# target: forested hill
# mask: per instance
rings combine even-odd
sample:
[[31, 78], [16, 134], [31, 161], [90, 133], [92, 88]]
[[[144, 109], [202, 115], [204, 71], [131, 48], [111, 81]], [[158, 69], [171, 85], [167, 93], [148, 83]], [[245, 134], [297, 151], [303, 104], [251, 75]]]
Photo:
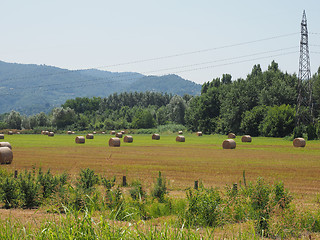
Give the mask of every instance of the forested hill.
[[54, 107], [59, 106], [68, 99], [79, 97], [91, 97], [96, 96], [105, 97], [113, 93], [127, 92], [131, 92], [135, 91], [140, 92], [148, 91], [168, 93], [182, 95], [186, 94], [199, 95], [201, 91], [201, 85], [184, 79], [176, 75], [154, 76], [146, 76], [138, 73], [128, 72], [121, 73], [96, 70], [95, 69], [74, 71], [50, 66], [42, 65], [27, 64], [7, 63], [0, 60], [0, 94], [1, 98], [0, 105], [0, 113], [3, 113], [15, 110], [28, 115], [40, 112], [48, 112]]

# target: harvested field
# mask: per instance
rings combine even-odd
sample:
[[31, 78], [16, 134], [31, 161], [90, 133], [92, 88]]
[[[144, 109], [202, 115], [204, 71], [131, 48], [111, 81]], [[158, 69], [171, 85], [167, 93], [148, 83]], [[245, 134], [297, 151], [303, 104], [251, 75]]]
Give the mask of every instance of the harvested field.
[[173, 135], [161, 135], [161, 141], [150, 141], [150, 135], [134, 135], [135, 140], [132, 144], [117, 148], [109, 148], [105, 135], [95, 135], [95, 141], [89, 141], [84, 145], [74, 144], [74, 135], [57, 135], [53, 138], [49, 138], [42, 135], [23, 135], [7, 136], [6, 140], [14, 146], [14, 160], [11, 165], [0, 166], [11, 171], [29, 169], [40, 166], [44, 169], [50, 168], [52, 172], [61, 172], [66, 171], [72, 175], [78, 174], [81, 168], [90, 168], [99, 173], [104, 173], [110, 176], [116, 175], [118, 180], [125, 173], [129, 182], [135, 179], [144, 179], [147, 188], [151, 185], [160, 170], [170, 182], [169, 188], [172, 190], [183, 191], [187, 188], [193, 186], [195, 180], [201, 179], [204, 185], [223, 188], [227, 184], [242, 181], [242, 174], [245, 169], [247, 181], [255, 181], [258, 177], [262, 177], [271, 182], [282, 180], [287, 188], [292, 192], [297, 194], [297, 198], [307, 197], [311, 198], [320, 192], [320, 141], [308, 141], [305, 148], [294, 148], [291, 141], [275, 138], [256, 137], [254, 143], [249, 145], [241, 142], [241, 138], [236, 140], [237, 148], [232, 151], [224, 151], [221, 147], [221, 143], [226, 137], [222, 135], [206, 135], [201, 138], [190, 134], [185, 134], [188, 141], [184, 144], [176, 144]]

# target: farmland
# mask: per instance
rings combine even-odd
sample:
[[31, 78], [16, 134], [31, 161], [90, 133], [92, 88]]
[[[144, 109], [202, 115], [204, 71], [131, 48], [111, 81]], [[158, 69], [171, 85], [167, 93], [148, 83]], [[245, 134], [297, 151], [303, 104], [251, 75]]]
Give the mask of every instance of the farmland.
[[237, 148], [233, 150], [222, 149], [221, 145], [226, 136], [220, 135], [205, 135], [199, 138], [193, 134], [185, 134], [186, 142], [182, 143], [176, 143], [174, 134], [162, 135], [160, 140], [151, 140], [151, 135], [133, 135], [134, 139], [133, 143], [125, 143], [121, 140], [121, 148], [112, 148], [107, 145], [110, 135], [95, 135], [93, 140], [86, 139], [86, 144], [75, 144], [75, 135], [57, 134], [53, 137], [41, 135], [20, 135], [6, 136], [5, 140], [13, 145], [14, 159], [11, 165], [0, 166], [11, 171], [29, 169], [41, 167], [56, 173], [66, 172], [72, 176], [79, 173], [80, 169], [87, 168], [95, 170], [95, 172], [109, 176], [116, 176], [119, 180], [126, 174], [128, 181], [140, 178], [147, 189], [152, 184], [159, 171], [163, 173], [169, 182], [169, 189], [183, 192], [187, 187], [192, 187], [195, 180], [200, 180], [207, 187], [217, 187], [222, 188], [227, 184], [238, 183], [242, 180], [243, 170], [245, 170], [247, 181], [254, 181], [260, 176], [271, 182], [282, 180], [287, 188], [292, 192], [297, 194], [298, 198], [307, 197], [311, 199], [320, 191], [320, 141], [308, 141], [305, 148], [294, 148], [291, 141], [278, 138], [269, 138], [261, 137], [253, 138], [252, 143], [242, 143], [240, 137], [236, 138]]

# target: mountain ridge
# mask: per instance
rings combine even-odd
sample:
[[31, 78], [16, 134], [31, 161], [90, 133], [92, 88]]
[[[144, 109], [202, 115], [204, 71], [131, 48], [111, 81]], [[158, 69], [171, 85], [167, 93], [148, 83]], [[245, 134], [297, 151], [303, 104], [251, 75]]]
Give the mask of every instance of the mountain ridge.
[[178, 75], [172, 74], [161, 76], [146, 76], [142, 74], [134, 72], [112, 72], [95, 69], [75, 70], [71, 70], [45, 65], [9, 63], [0, 60], [0, 96], [2, 96], [2, 101], [0, 101], [0, 114], [14, 110], [27, 115], [34, 114], [42, 111], [47, 113], [53, 108], [61, 105], [68, 99], [78, 97], [106, 97], [116, 92], [143, 92], [147, 91], [164, 92], [181, 95], [187, 94], [194, 95], [199, 95], [201, 90], [201, 85], [182, 78]]

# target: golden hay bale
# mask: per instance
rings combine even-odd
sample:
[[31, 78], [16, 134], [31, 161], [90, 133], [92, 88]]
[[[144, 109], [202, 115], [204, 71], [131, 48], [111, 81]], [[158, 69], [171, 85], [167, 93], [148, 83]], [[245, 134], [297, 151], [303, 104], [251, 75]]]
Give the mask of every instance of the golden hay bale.
[[101, 131], [101, 134], [105, 134], [104, 130], [102, 133]]
[[22, 134], [19, 132], [15, 133], [18, 134]]
[[11, 149], [12, 151], [12, 147], [10, 143], [8, 142], [0, 142], [0, 147], [7, 147]]
[[49, 133], [49, 131], [44, 131], [44, 135], [48, 135]]
[[228, 139], [224, 141], [222, 145], [223, 149], [235, 149], [236, 147], [236, 142], [232, 139]]
[[67, 131], [67, 134], [72, 134], [72, 131]]
[[117, 133], [116, 134], [117, 139], [118, 138], [122, 138], [122, 134], [123, 133], [119, 132]]
[[185, 142], [185, 137], [181, 135], [179, 135], [176, 137], [176, 141], [179, 142]]
[[124, 142], [131, 143], [133, 142], [133, 137], [129, 135], [126, 135], [123, 140]]
[[85, 143], [85, 137], [83, 136], [77, 136], [75, 139], [75, 143], [80, 144]]
[[96, 134], [96, 131], [94, 131], [93, 134]]
[[293, 146], [296, 147], [305, 147], [306, 143], [305, 139], [303, 138], [295, 138], [293, 141]]
[[116, 133], [114, 130], [110, 132], [111, 135], [115, 135]]
[[160, 140], [160, 135], [158, 134], [153, 134], [152, 137], [153, 140]]
[[183, 134], [183, 131], [178, 131], [179, 136], [181, 134]]
[[236, 138], [236, 135], [233, 133], [229, 133], [228, 136], [229, 139], [234, 138]]
[[120, 147], [120, 139], [116, 137], [114, 138], [110, 138], [109, 141], [109, 146], [112, 147]]
[[123, 131], [119, 131], [123, 134], [125, 134], [125, 131], [121, 130]]
[[4, 139], [4, 134], [0, 134], [0, 139]]
[[11, 164], [11, 163], [13, 159], [13, 153], [11, 149], [7, 147], [1, 147], [0, 150], [0, 164]]
[[42, 130], [41, 133], [43, 136], [45, 131], [43, 130]]
[[49, 137], [53, 137], [54, 136], [54, 132], [49, 132], [48, 135]]
[[75, 134], [75, 132], [72, 132], [72, 134]]
[[13, 135], [13, 131], [8, 131], [8, 135]]
[[244, 135], [243, 137], [242, 135], [241, 141], [244, 142], [252, 142], [252, 139], [250, 135]]
[[86, 137], [86, 139], [94, 139], [94, 135], [92, 134], [87, 134]]
[[200, 131], [195, 134], [198, 136], [202, 136], [202, 132]]

